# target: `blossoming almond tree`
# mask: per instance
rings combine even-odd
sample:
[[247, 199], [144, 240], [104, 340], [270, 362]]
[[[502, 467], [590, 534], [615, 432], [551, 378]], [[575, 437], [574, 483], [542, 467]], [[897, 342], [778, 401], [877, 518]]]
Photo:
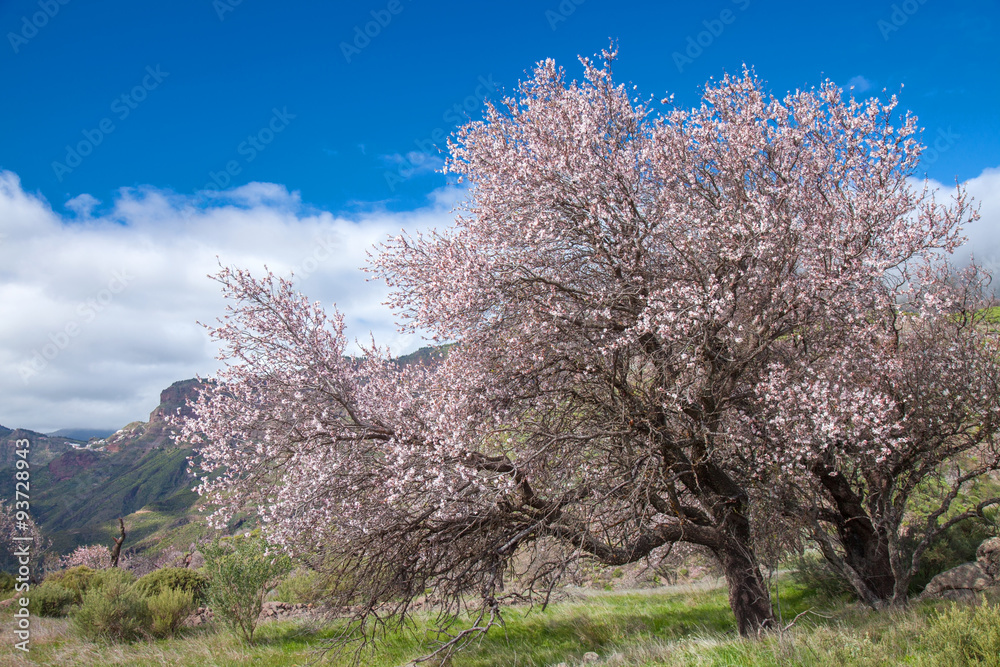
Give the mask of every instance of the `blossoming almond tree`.
[[[253, 508], [277, 540], [341, 573], [339, 601], [354, 605], [358, 630], [394, 612], [399, 619], [428, 588], [431, 602], [450, 615], [470, 603], [480, 612], [473, 626], [450, 636], [452, 646], [497, 620], [501, 603], [552, 585], [572, 560], [586, 556], [607, 564], [632, 563], [677, 540], [704, 546], [719, 558], [740, 632], [751, 635], [774, 622], [756, 551], [755, 498], [762, 497], [761, 475], [751, 465], [761, 441], [747, 435], [762, 411], [756, 394], [792, 341], [828, 334], [822, 325], [847, 328], [892, 301], [888, 273], [933, 250], [955, 246], [959, 222], [970, 217], [962, 192], [947, 207], [906, 184], [919, 156], [914, 118], [895, 119], [895, 102], [845, 100], [833, 84], [775, 99], [749, 71], [708, 86], [701, 107], [658, 115], [612, 82], [610, 69], [584, 60], [585, 81], [571, 83], [551, 61], [541, 62], [516, 97], [487, 107], [485, 119], [461, 128], [446, 168], [468, 181], [470, 199], [451, 230], [390, 239], [373, 258], [371, 270], [394, 288], [390, 302], [407, 326], [457, 343], [438, 367], [398, 367], [373, 344], [359, 360], [346, 357], [342, 318], [295, 294], [288, 282], [226, 269], [218, 277], [235, 306], [214, 332], [232, 362], [215, 390], [202, 396], [184, 435], [203, 438], [204, 491], [228, 499], [223, 509]], [[528, 577], [509, 577], [516, 553], [536, 556]]]
[[[893, 303], [893, 272], [937, 249], [951, 249], [958, 241], [959, 224], [974, 217], [961, 190], [947, 206], [906, 183], [919, 158], [914, 118], [894, 119], [895, 100], [847, 101], [833, 84], [775, 100], [748, 71], [706, 89], [703, 106], [658, 117], [611, 83], [609, 72], [586, 63], [586, 82], [567, 84], [561, 71], [548, 61], [504, 108], [488, 107], [486, 120], [462, 128], [448, 168], [470, 180], [472, 199], [453, 232], [393, 240], [375, 261], [378, 272], [397, 288], [393, 304], [412, 325], [463, 342], [454, 361], [468, 367], [487, 359], [490, 386], [513, 392], [506, 400], [522, 407], [538, 444], [526, 452], [512, 447], [507, 454], [527, 479], [546, 478], [557, 461], [570, 468], [564, 478], [533, 485], [533, 496], [578, 509], [585, 531], [559, 530], [559, 535], [607, 563], [643, 557], [650, 547], [681, 538], [716, 552], [730, 584], [730, 601], [743, 634], [769, 624], [772, 614], [755, 555], [750, 502], [762, 480], [750, 465], [758, 445], [742, 428], [748, 411], [759, 409], [751, 397], [792, 340], [805, 347], [810, 337], [850, 339], [852, 328]], [[540, 471], [530, 468], [537, 451], [548, 441], [569, 442]], [[555, 419], [530, 417], [543, 402]]]
[[[798, 349], [773, 367], [771, 377], [757, 388], [767, 423], [756, 434], [781, 446], [762, 447], [772, 460], [759, 467], [778, 466], [784, 479], [797, 481], [788, 508], [802, 519], [832, 567], [851, 584], [862, 600], [874, 607], [905, 602], [910, 582], [918, 571], [923, 554], [937, 536], [958, 522], [982, 515], [984, 508], [1000, 503], [1000, 497], [976, 497], [969, 489], [1000, 468], [1000, 337], [992, 309], [997, 303], [987, 295], [988, 275], [974, 265], [952, 276], [943, 264], [917, 273], [901, 290], [899, 302], [853, 327], [850, 339], [839, 338], [827, 355]], [[911, 501], [921, 491], [930, 507], [921, 514]]]

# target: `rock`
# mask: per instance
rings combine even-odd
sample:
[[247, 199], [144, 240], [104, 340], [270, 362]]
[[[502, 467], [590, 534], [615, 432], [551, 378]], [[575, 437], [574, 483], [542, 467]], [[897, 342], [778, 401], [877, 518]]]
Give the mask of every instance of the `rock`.
[[207, 624], [213, 619], [214, 615], [210, 608], [206, 607], [199, 607], [196, 611], [185, 620], [183, 624], [192, 627], [198, 627]]
[[948, 589], [941, 591], [934, 596], [935, 599], [966, 603], [976, 602], [979, 594], [976, 590], [964, 589]]
[[313, 615], [313, 607], [311, 604], [297, 603], [293, 604], [277, 601], [268, 601], [263, 604], [260, 616], [261, 620], [281, 620]]
[[996, 582], [1000, 582], [1000, 537], [994, 537], [983, 542], [978, 548], [976, 553], [977, 563], [984, 573]]
[[600, 660], [600, 656], [595, 652], [586, 652], [582, 657], [582, 661], [584, 664], [595, 663]]
[[977, 563], [967, 563], [938, 574], [930, 581], [920, 595], [918, 599], [936, 598], [958, 600], [974, 599], [977, 594], [993, 585], [995, 581]]
[[199, 551], [196, 550], [191, 554], [190, 559], [187, 564], [188, 569], [199, 569], [205, 565], [205, 560], [203, 554]]
[[977, 561], [964, 564], [935, 576], [927, 585], [918, 599], [946, 599], [958, 601], [971, 601], [976, 599], [979, 593], [993, 586], [1000, 586], [1000, 538], [995, 537], [982, 542], [976, 552]]

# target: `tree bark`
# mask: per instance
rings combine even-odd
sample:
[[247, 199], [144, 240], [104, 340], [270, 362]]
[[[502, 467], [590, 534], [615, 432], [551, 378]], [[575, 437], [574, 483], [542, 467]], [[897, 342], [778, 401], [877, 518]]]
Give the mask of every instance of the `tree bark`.
[[725, 535], [721, 546], [714, 551], [722, 566], [727, 582], [730, 606], [735, 616], [739, 633], [743, 637], [755, 637], [762, 631], [774, 626], [774, 617], [769, 593], [752, 548], [749, 522], [741, 515], [734, 511], [729, 513], [722, 529]]
[[845, 551], [845, 562], [850, 565], [869, 589], [880, 601], [887, 602], [893, 599], [896, 580], [892, 569], [887, 541], [878, 531], [869, 529], [855, 531], [852, 522], [848, 519], [844, 529], [837, 529]]
[[703, 505], [709, 508], [717, 539], [715, 545], [708, 545], [721, 564], [726, 577], [730, 604], [741, 636], [752, 637], [774, 625], [773, 611], [769, 594], [757, 561], [750, 522], [746, 514], [747, 496], [745, 490], [721, 467], [707, 460], [693, 466], [685, 460], [680, 466], [674, 465], [680, 479], [692, 493], [701, 496]]
[[843, 475], [831, 470], [821, 463], [816, 463], [812, 469], [836, 505], [836, 516], [834, 522], [839, 540], [844, 550], [844, 562], [853, 569], [879, 602], [890, 602], [893, 598], [896, 580], [891, 564], [888, 540], [883, 531], [876, 528], [865, 510], [860, 497], [855, 493]]

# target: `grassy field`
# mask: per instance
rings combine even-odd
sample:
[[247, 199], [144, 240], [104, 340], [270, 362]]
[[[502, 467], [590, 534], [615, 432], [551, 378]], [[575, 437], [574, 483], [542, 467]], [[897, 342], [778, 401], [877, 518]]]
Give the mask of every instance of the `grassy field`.
[[[448, 663], [452, 667], [547, 667], [559, 664], [578, 665], [586, 651], [599, 654], [597, 665], [619, 666], [688, 665], [738, 666], [793, 665], [988, 665], [1000, 667], [1000, 610], [995, 599], [974, 606], [943, 602], [915, 605], [906, 610], [877, 613], [841, 603], [826, 602], [804, 590], [790, 586], [781, 590], [780, 603], [786, 624], [799, 613], [806, 612], [790, 629], [753, 641], [738, 639], [723, 590], [659, 590], [595, 594], [556, 603], [544, 611], [511, 610], [504, 628], [494, 631]], [[190, 629], [180, 638], [125, 645], [102, 645], [80, 640], [68, 619], [34, 619], [31, 655], [13, 655], [9, 631], [0, 665], [126, 665], [130, 667], [169, 665], [200, 667], [250, 665], [305, 665], [315, 663], [329, 631], [299, 621], [262, 624], [259, 643], [251, 648], [220, 627]], [[391, 634], [377, 654], [366, 656], [361, 664], [377, 667], [404, 665], [432, 645], [422, 626]], [[328, 657], [324, 664], [343, 666], [349, 662]]]

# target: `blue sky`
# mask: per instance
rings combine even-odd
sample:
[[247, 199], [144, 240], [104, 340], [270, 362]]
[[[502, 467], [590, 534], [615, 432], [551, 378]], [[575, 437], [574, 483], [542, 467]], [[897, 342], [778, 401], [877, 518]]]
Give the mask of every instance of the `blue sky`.
[[[827, 76], [840, 84], [860, 76], [872, 86], [866, 93], [903, 90], [902, 105], [915, 111], [931, 135], [945, 131], [955, 144], [926, 168], [931, 176], [944, 181], [969, 178], [995, 163], [1000, 152], [1000, 89], [996, 84], [1000, 53], [996, 39], [1000, 10], [996, 2], [884, 2], [797, 3], [747, 0], [698, 3], [571, 1], [509, 2], [458, 3], [399, 0], [394, 15], [386, 2], [264, 2], [260, 0], [177, 0], [167, 3], [48, 1], [59, 11], [23, 43], [24, 18], [41, 11], [38, 0], [14, 0], [0, 5], [0, 76], [5, 93], [0, 120], [6, 129], [0, 149], [0, 167], [18, 173], [26, 190], [40, 192], [57, 208], [84, 192], [106, 201], [118, 187], [148, 184], [192, 194], [235, 159], [241, 168], [231, 183], [276, 182], [300, 191], [305, 201], [332, 210], [354, 210], [377, 203], [394, 210], [412, 208], [445, 179], [415, 163], [393, 162], [455, 128], [465, 98], [486, 92], [484, 79], [509, 92], [535, 61], [552, 56], [577, 75], [576, 54], [593, 54], [614, 38], [620, 45], [619, 77], [658, 97], [669, 90], [681, 105], [694, 104], [706, 79], [751, 63], [776, 92], [815, 85]], [[52, 166], [107, 117], [115, 128], [70, 174]], [[248, 164], [251, 146], [241, 155], [238, 146], [268, 125], [275, 107], [295, 116]], [[142, 83], [149, 65], [167, 74], [133, 109], [119, 99]], [[674, 61], [707, 26], [719, 32], [692, 62]], [[355, 30], [375, 18], [389, 21], [355, 53]], [[894, 3], [906, 21], [893, 25]], [[730, 24], [718, 22], [724, 10], [732, 12]]]
[[[920, 167], [938, 183], [967, 182], [984, 203], [984, 225], [972, 237], [977, 254], [996, 254], [1000, 139], [1000, 88], [998, 84], [1000, 4], [984, 0], [814, 3], [723, 0], [701, 3], [559, 0], [464, 3], [409, 0], [330, 2], [239, 0], [177, 0], [162, 3], [11, 0], [0, 3], [0, 128], [0, 387], [0, 424], [45, 429], [75, 426], [114, 427], [145, 416], [169, 382], [213, 370], [212, 351], [195, 320], [210, 321], [222, 311], [217, 287], [203, 277], [216, 261], [297, 271], [304, 290], [347, 311], [353, 336], [366, 337], [369, 330], [404, 353], [421, 342], [395, 335], [391, 316], [378, 306], [384, 294], [357, 272], [367, 247], [398, 227], [447, 225], [450, 206], [462, 194], [439, 173], [438, 144], [466, 118], [478, 118], [482, 99], [511, 92], [537, 60], [552, 57], [578, 78], [577, 55], [597, 53], [615, 39], [620, 49], [616, 78], [636, 84], [642, 96], [672, 94], [680, 106], [695, 105], [706, 80], [751, 64], [777, 95], [830, 78], [862, 95], [901, 92], [901, 106], [917, 113], [931, 149]], [[36, 374], [25, 377], [25, 364], [34, 358]], [[86, 304], [111, 293], [99, 310]]]

